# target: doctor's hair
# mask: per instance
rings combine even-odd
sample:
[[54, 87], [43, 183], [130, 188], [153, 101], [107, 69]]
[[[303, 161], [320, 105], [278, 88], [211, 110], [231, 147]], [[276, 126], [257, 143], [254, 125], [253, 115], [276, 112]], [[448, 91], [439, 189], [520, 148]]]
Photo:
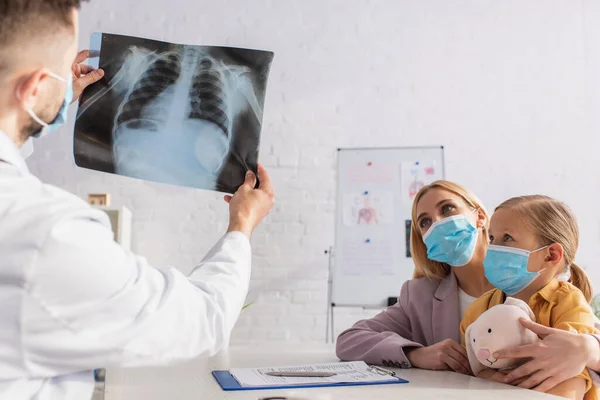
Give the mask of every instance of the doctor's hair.
[[413, 278], [433, 278], [442, 279], [449, 275], [452, 267], [448, 264], [430, 260], [427, 256], [427, 249], [420, 230], [417, 224], [417, 206], [420, 200], [425, 194], [434, 189], [440, 189], [445, 190], [461, 197], [465, 204], [474, 209], [481, 210], [487, 219], [482, 229], [482, 233], [478, 240], [483, 240], [487, 247], [488, 241], [489, 216], [481, 201], [470, 191], [466, 188], [456, 183], [445, 180], [439, 180], [421, 188], [419, 192], [415, 196], [412, 207], [410, 242], [411, 255], [415, 266], [413, 274]]
[[496, 209], [509, 209], [517, 213], [524, 223], [534, 230], [538, 236], [541, 246], [550, 245], [556, 243], [561, 245], [563, 249], [563, 256], [565, 263], [565, 268], [561, 273], [570, 273], [569, 282], [578, 288], [584, 295], [587, 301], [591, 301], [593, 293], [591, 284], [584, 270], [574, 263], [579, 241], [579, 231], [576, 217], [572, 210], [563, 202], [544, 195], [529, 195], [511, 198], [499, 205]]
[[31, 45], [42, 43], [52, 48], [56, 46], [56, 37], [62, 32], [74, 32], [74, 22], [72, 18], [72, 9], [79, 9], [82, 2], [87, 0], [0, 0], [0, 76], [12, 65], [11, 61], [20, 57], [19, 53], [27, 47], [28, 41]]

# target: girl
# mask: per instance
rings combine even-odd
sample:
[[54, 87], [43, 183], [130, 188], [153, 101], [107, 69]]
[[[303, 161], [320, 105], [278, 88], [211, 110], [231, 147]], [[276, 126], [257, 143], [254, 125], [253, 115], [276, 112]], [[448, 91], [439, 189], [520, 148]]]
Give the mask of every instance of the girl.
[[[499, 206], [492, 217], [489, 230], [490, 244], [484, 262], [485, 277], [496, 289], [491, 290], [475, 301], [466, 311], [460, 328], [463, 341], [466, 328], [484, 312], [495, 305], [504, 303], [506, 296], [511, 296], [527, 302], [533, 311], [538, 324], [583, 334], [598, 333], [594, 328], [594, 316], [588, 303], [592, 295], [591, 286], [583, 270], [573, 262], [578, 245], [579, 234], [575, 217], [572, 212], [564, 203], [545, 196], [523, 196], [510, 199]], [[590, 400], [598, 398], [598, 392], [588, 372], [585, 370], [578, 375], [561, 383], [546, 392], [568, 398]], [[506, 372], [488, 369], [480, 372], [479, 377], [503, 382]], [[561, 282], [556, 277], [565, 273], [571, 274], [568, 282]]]

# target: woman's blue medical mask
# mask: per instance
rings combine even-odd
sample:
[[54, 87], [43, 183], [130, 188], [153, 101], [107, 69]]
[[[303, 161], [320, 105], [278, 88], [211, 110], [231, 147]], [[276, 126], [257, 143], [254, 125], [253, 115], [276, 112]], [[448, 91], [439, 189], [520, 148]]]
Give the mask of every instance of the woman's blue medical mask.
[[550, 246], [545, 246], [532, 251], [516, 248], [503, 246], [489, 245], [484, 262], [484, 267], [485, 275], [490, 284], [499, 289], [510, 296], [514, 295], [522, 291], [534, 281], [539, 276], [540, 272], [531, 272], [527, 270], [527, 266], [530, 254], [544, 249]]
[[454, 267], [464, 266], [472, 259], [476, 245], [478, 236], [478, 229], [471, 223], [467, 217], [478, 209], [475, 209], [469, 213], [449, 217], [436, 222], [432, 225], [423, 237], [424, 242], [427, 248], [427, 257], [431, 260], [448, 264]]
[[26, 110], [33, 119], [44, 128], [40, 133], [33, 136], [37, 138], [45, 136], [48, 132], [52, 132], [65, 123], [66, 123], [68, 116], [68, 108], [73, 99], [73, 82], [70, 77], [66, 79], [49, 71], [48, 75], [53, 78], [63, 82], [66, 84], [66, 88], [63, 102], [59, 111], [54, 120], [50, 123], [45, 122], [38, 117], [30, 107]]

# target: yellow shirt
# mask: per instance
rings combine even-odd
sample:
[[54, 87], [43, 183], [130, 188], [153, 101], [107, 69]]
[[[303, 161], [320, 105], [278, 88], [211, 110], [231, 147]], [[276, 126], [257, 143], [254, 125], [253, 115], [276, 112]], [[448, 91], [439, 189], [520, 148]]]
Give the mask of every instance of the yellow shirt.
[[[583, 294], [574, 286], [566, 282], [560, 282], [555, 279], [531, 297], [529, 301], [529, 306], [532, 310], [538, 323], [545, 326], [582, 334], [599, 333], [594, 327], [594, 315]], [[468, 326], [472, 323], [483, 313], [493, 306], [504, 303], [506, 297], [504, 293], [498, 289], [493, 289], [476, 300], [466, 311], [460, 326], [462, 344], [465, 345], [465, 333]], [[586, 380], [586, 391], [585, 400], [600, 400], [599, 390], [594, 386], [590, 375], [586, 369], [576, 377]]]

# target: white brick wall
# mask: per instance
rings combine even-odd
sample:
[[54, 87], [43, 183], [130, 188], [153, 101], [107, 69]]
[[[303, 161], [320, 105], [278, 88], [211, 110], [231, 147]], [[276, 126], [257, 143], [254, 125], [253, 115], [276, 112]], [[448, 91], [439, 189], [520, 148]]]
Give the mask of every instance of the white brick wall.
[[[260, 160], [270, 169], [277, 192], [277, 207], [254, 236], [254, 269], [250, 300], [256, 304], [244, 311], [234, 333], [233, 341], [324, 341], [325, 332], [327, 258], [322, 252], [333, 243], [336, 147], [446, 145], [447, 176], [472, 188], [490, 208], [512, 195], [540, 192], [566, 199], [580, 217], [582, 238], [579, 260], [590, 272], [599, 288], [600, 224], [597, 203], [600, 192], [598, 176], [598, 146], [600, 75], [600, 10], [593, 0], [578, 2], [570, 0], [318, 0], [205, 0], [143, 1], [93, 0], [82, 10], [82, 46], [93, 30], [144, 36], [184, 43], [226, 45], [269, 49], [276, 52], [268, 89]], [[227, 227], [227, 209], [220, 194], [134, 181], [75, 168], [72, 162], [70, 128], [40, 140], [29, 166], [42, 178], [85, 197], [90, 192], [111, 192], [115, 204], [129, 206], [134, 214], [133, 248], [155, 264], [172, 264], [187, 273]], [[338, 331], [361, 317], [372, 315], [376, 311], [338, 310], [336, 325]]]

